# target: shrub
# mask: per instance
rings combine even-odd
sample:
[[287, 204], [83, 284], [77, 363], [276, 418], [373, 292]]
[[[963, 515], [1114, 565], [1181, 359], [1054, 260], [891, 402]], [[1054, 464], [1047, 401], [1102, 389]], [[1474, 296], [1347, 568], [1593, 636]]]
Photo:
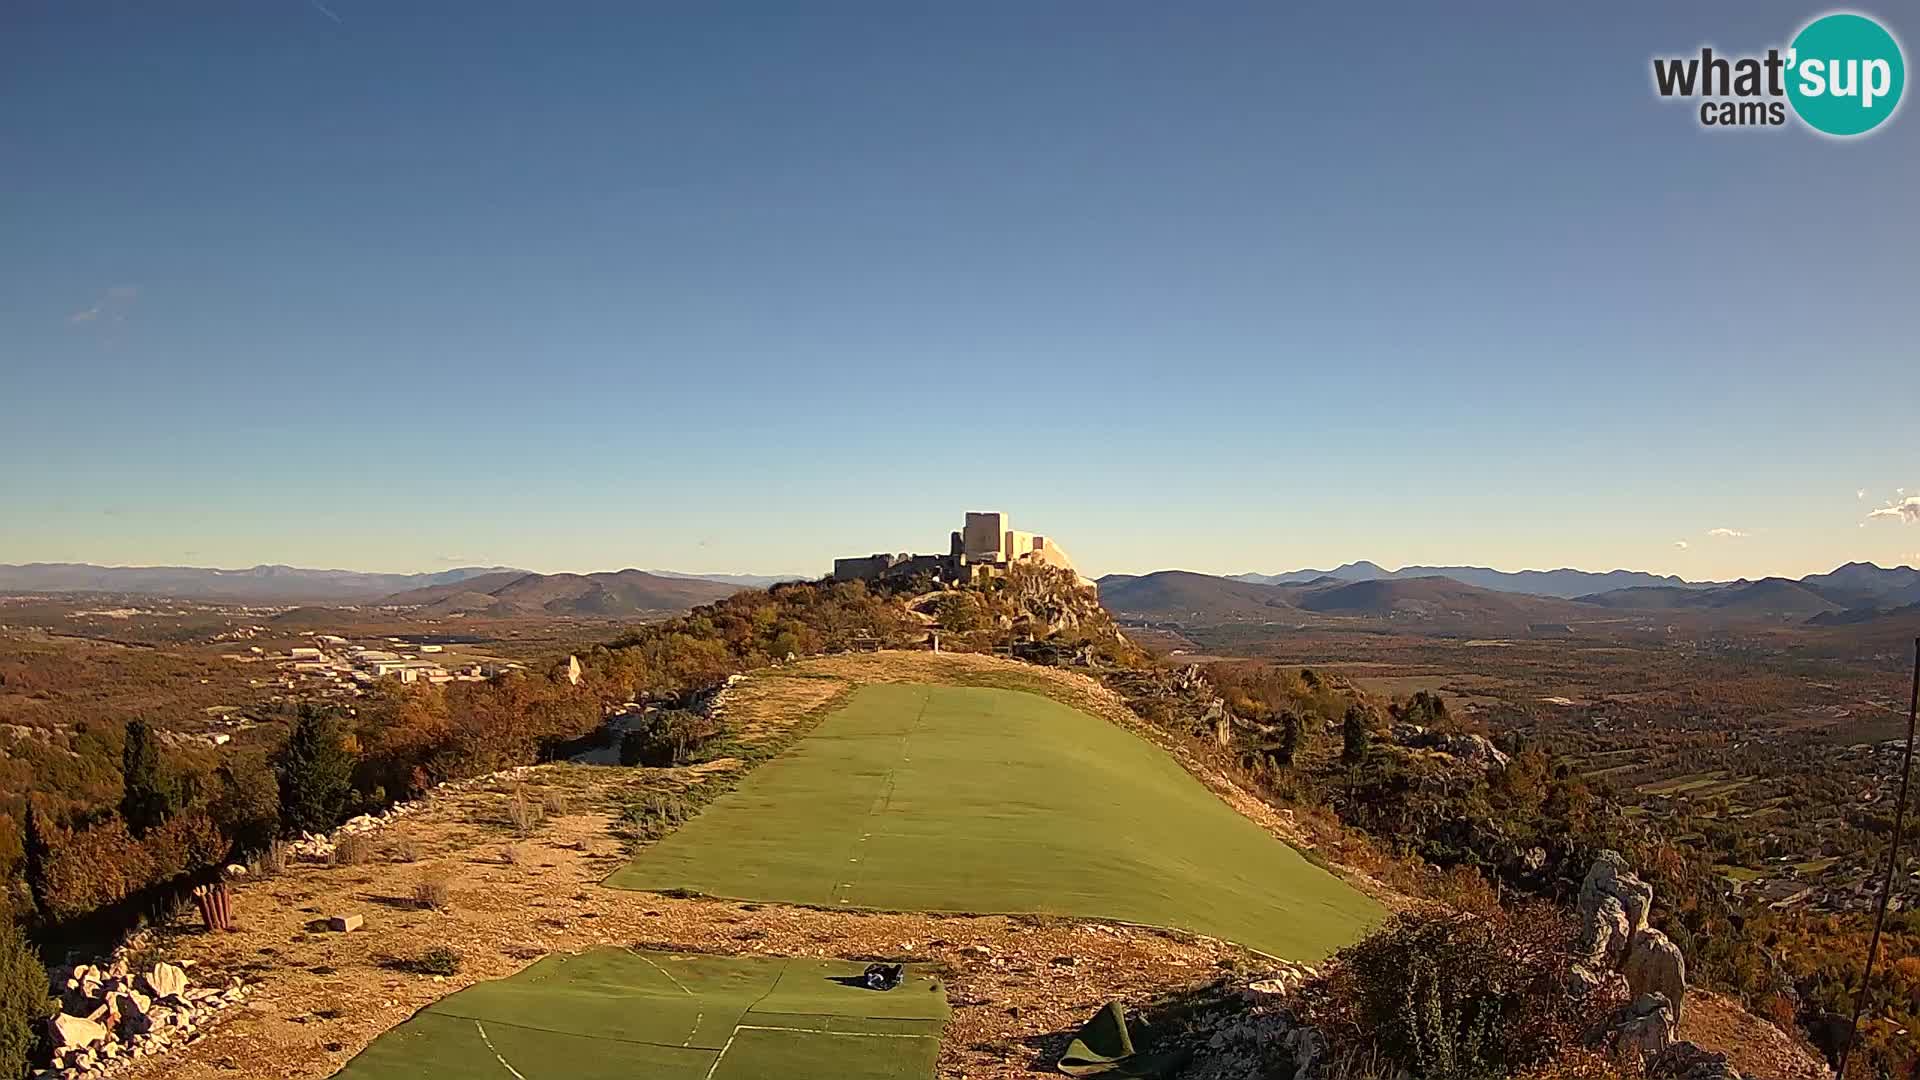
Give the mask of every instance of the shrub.
[[127, 724], [122, 759], [123, 794], [120, 806], [121, 813], [135, 837], [142, 837], [168, 820], [177, 810], [180, 802], [178, 785], [167, 775], [161, 753], [150, 728], [144, 721], [134, 720]]
[[434, 946], [425, 950], [414, 959], [410, 966], [413, 971], [423, 975], [454, 976], [460, 971], [463, 959], [462, 955], [456, 950], [447, 946]]
[[0, 911], [7, 925], [0, 927], [0, 1076], [13, 1077], [26, 1075], [28, 1055], [36, 1044], [38, 1023], [49, 1014], [49, 986], [46, 971], [37, 952], [26, 939], [10, 912]]
[[546, 815], [554, 817], [566, 816], [569, 812], [569, 799], [567, 794], [564, 790], [549, 788], [543, 794], [542, 809]]
[[153, 862], [147, 850], [132, 837], [124, 822], [117, 818], [96, 827], [75, 832], [49, 830], [45, 835], [46, 853], [42, 864], [41, 883], [37, 891], [44, 915], [57, 922], [75, 918], [125, 898], [153, 879]]
[[176, 816], [148, 832], [143, 843], [150, 859], [152, 880], [163, 881], [221, 861], [230, 850], [231, 844], [206, 814], [195, 812]]
[[280, 805], [283, 827], [290, 833], [306, 832], [323, 833], [338, 823], [350, 793], [354, 758], [345, 741], [347, 737], [336, 714], [310, 706], [303, 709], [279, 757]]
[[421, 858], [421, 849], [419, 843], [412, 838], [402, 837], [393, 843], [390, 850], [392, 856], [395, 861], [406, 863], [415, 863]]
[[655, 767], [671, 767], [689, 763], [702, 748], [720, 734], [721, 726], [715, 718], [685, 710], [665, 710], [645, 718], [641, 726], [628, 731], [622, 738], [620, 754], [622, 764]]
[[449, 878], [441, 871], [436, 870], [423, 875], [415, 887], [413, 897], [418, 907], [440, 911], [448, 910], [451, 905], [451, 886]]
[[626, 805], [623, 815], [630, 835], [636, 840], [651, 841], [665, 835], [692, 816], [693, 808], [679, 795], [667, 792], [649, 791], [641, 794]]
[[346, 835], [337, 840], [334, 846], [332, 861], [334, 865], [351, 867], [364, 864], [371, 860], [373, 853], [373, 844], [367, 837], [359, 835]]
[[517, 835], [527, 835], [540, 825], [542, 815], [541, 807], [531, 800], [523, 788], [516, 788], [508, 801], [508, 820]]
[[1562, 1047], [1577, 1045], [1584, 1014], [1596, 1004], [1569, 997], [1562, 984], [1570, 954], [1571, 928], [1563, 916], [1541, 907], [1510, 916], [1403, 913], [1370, 937], [1340, 953], [1323, 1024], [1337, 1043], [1375, 1046], [1385, 1059], [1420, 1080], [1487, 1080], [1554, 1060]]

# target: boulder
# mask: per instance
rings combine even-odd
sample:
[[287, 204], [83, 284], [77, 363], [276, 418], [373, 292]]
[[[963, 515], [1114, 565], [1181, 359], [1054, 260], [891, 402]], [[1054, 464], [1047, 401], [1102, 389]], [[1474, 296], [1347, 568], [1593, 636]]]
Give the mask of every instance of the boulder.
[[180, 967], [165, 963], [158, 963], [141, 977], [142, 983], [155, 999], [173, 998], [179, 1000], [184, 1000], [184, 994], [188, 984], [187, 976]]
[[364, 918], [360, 913], [332, 916], [328, 921], [328, 929], [337, 932], [350, 932], [364, 927]]
[[1636, 935], [1621, 970], [1627, 981], [1630, 992], [1637, 1001], [1643, 995], [1654, 993], [1663, 994], [1671, 1004], [1676, 1022], [1682, 1017], [1686, 990], [1686, 963], [1678, 947], [1660, 931], [1648, 928]]
[[127, 989], [113, 993], [109, 999], [110, 1010], [122, 1032], [131, 1035], [143, 1034], [152, 1028], [151, 999], [137, 990]]
[[79, 1049], [91, 1046], [107, 1038], [109, 1029], [104, 1025], [84, 1018], [62, 1013], [55, 1016], [49, 1026], [52, 1041], [57, 1050], [64, 1051]]
[[1628, 1065], [1653, 1060], [1673, 1043], [1677, 1022], [1672, 1005], [1663, 994], [1656, 992], [1642, 995], [1616, 1019], [1608, 1039], [1616, 1060]]

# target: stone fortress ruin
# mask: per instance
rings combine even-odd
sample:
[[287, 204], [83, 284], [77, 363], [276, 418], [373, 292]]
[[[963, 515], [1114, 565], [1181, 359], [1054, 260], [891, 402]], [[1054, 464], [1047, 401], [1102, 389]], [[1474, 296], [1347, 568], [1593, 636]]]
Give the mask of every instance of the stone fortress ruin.
[[[950, 534], [950, 551], [944, 555], [913, 555], [905, 553], [884, 553], [835, 559], [831, 578], [837, 581], [884, 581], [926, 575], [946, 583], [972, 583], [983, 578], [1004, 575], [1010, 566], [1028, 560], [1078, 573], [1072, 561], [1058, 545], [1045, 536], [1011, 529], [1009, 515], [1001, 511], [967, 512], [963, 528]], [[1082, 584], [1092, 585], [1082, 576]]]

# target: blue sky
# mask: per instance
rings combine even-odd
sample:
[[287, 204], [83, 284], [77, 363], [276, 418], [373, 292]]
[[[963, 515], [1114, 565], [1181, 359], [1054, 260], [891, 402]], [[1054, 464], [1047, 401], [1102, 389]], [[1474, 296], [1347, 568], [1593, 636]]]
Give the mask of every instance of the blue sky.
[[[1795, 128], [1712, 133], [1650, 90], [1650, 57], [1781, 45], [1821, 7], [1774, 4], [1476, 5], [1470, 18], [1432, 5], [883, 4], [723, 5], [300, 2], [123, 4], [49, 0], [8, 5], [0, 29], [0, 561], [321, 565], [404, 571], [496, 562], [540, 569], [823, 570], [835, 553], [939, 548], [964, 509], [998, 508], [1063, 542], [1089, 571], [1273, 570], [1346, 561], [1642, 568], [1703, 578], [1817, 571], [1850, 559], [1920, 563], [1920, 523], [1869, 512], [1920, 490], [1920, 122], [1909, 105], [1876, 135], [1843, 144]], [[1886, 24], [1912, 42], [1911, 11], [1888, 9]]]

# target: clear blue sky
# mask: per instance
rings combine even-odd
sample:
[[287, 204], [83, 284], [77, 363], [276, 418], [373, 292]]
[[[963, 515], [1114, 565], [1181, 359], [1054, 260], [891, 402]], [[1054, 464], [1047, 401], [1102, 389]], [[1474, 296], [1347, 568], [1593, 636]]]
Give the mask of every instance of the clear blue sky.
[[[1856, 558], [1920, 564], [1920, 524], [1867, 513], [1920, 487], [1920, 123], [1911, 103], [1875, 136], [1842, 144], [1796, 129], [1713, 133], [1649, 88], [1652, 55], [1779, 46], [1820, 7], [1786, 4], [1433, 5], [898, 4], [710, 5], [263, 0], [217, 4], [30, 0], [0, 14], [0, 560], [433, 569], [458, 563], [821, 572], [835, 553], [941, 548], [963, 509], [1005, 508], [1019, 526], [1057, 536], [1089, 571], [1273, 570], [1346, 561], [1641, 568], [1704, 577], [1810, 572]], [[1920, 20], [1893, 6], [1880, 12], [1913, 54]]]

